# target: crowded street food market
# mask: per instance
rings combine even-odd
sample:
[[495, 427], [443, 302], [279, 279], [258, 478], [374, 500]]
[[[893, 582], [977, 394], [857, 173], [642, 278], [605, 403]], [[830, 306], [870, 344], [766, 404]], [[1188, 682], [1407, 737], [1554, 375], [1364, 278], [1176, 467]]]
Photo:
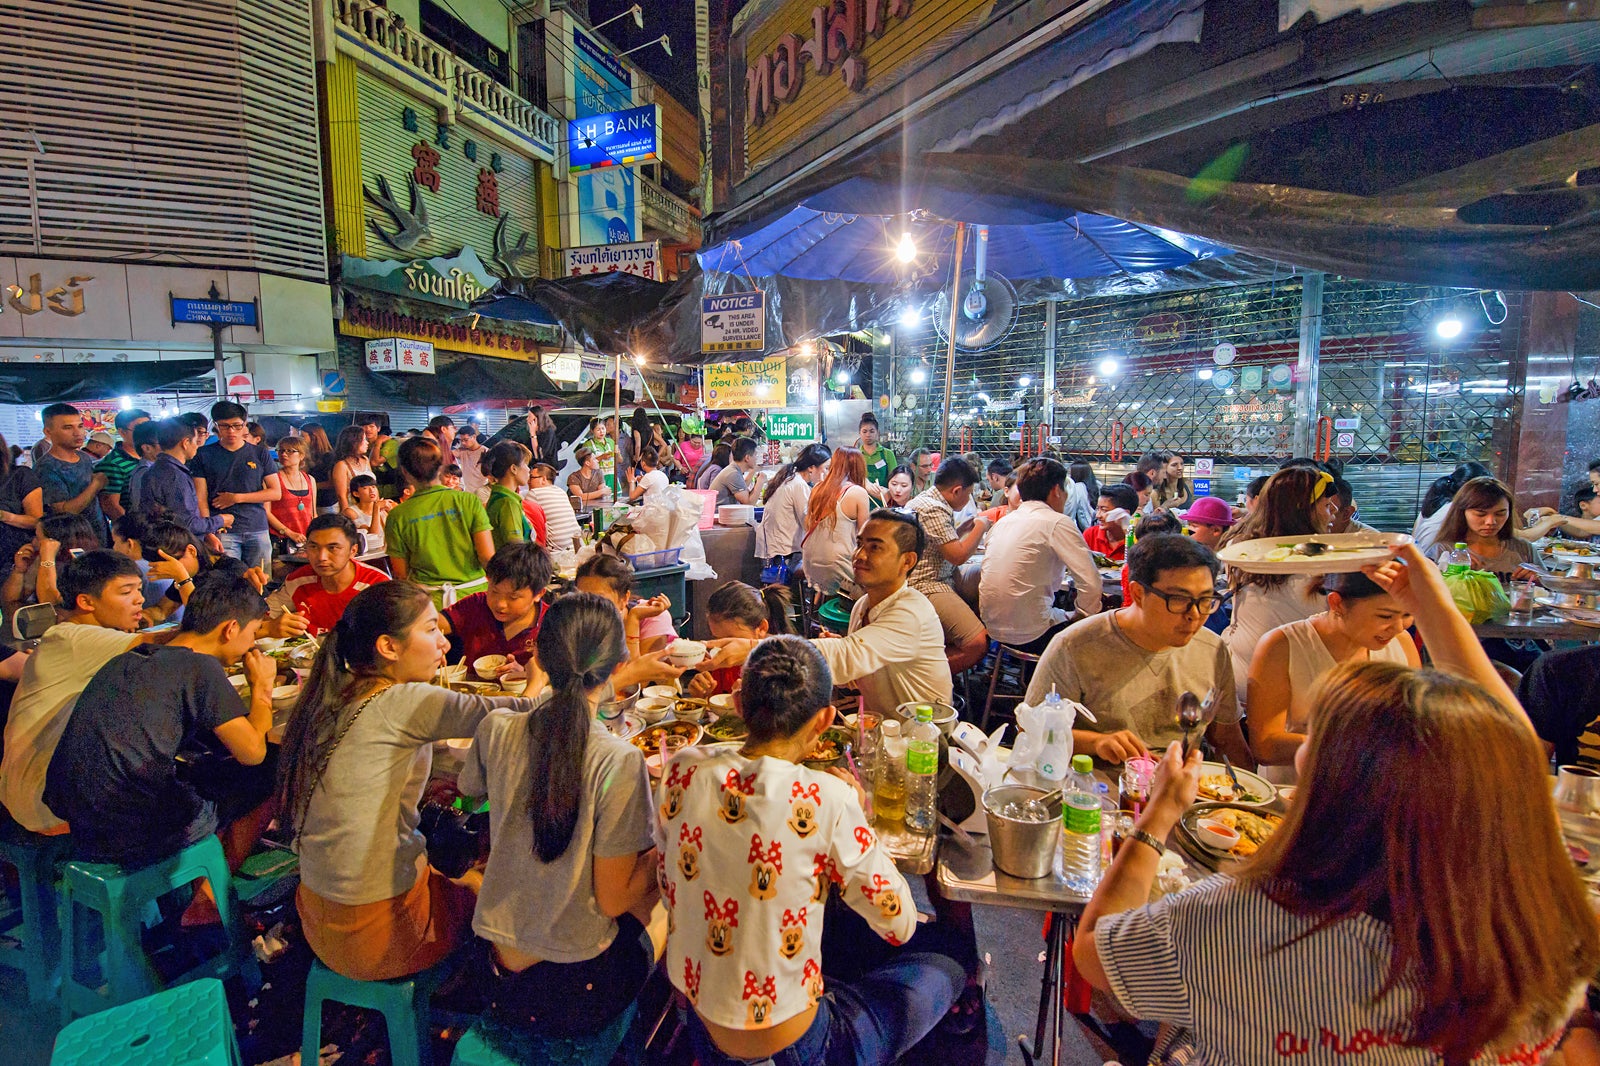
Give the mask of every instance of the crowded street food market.
[[0, 143], [0, 1028], [6, 1066], [885, 1066], [931, 1062], [955, 1066], [1600, 1066], [1600, 6], [1556, 0], [639, 0], [496, 3], [423, 0], [63, 0], [8, 19]]

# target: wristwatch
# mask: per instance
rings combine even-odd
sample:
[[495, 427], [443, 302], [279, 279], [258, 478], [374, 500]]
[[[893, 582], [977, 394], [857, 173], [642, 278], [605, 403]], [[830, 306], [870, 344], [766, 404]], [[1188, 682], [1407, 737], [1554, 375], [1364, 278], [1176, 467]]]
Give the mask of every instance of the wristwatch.
[[1135, 828], [1128, 831], [1125, 840], [1137, 841], [1150, 847], [1156, 851], [1158, 857], [1164, 855], [1167, 849], [1164, 843], [1148, 832], [1142, 829]]

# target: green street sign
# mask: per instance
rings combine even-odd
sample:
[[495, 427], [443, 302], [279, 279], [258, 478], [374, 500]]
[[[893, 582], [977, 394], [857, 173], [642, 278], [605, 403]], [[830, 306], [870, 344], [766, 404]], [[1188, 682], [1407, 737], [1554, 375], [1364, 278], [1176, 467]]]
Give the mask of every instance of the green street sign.
[[813, 413], [774, 413], [767, 416], [765, 430], [770, 439], [780, 442], [807, 442], [816, 440], [818, 436], [817, 414]]

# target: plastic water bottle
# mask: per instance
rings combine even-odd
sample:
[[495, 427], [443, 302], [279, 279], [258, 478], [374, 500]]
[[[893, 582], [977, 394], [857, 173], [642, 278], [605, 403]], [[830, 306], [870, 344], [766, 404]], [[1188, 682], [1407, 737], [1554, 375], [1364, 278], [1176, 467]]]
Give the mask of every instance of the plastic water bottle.
[[932, 723], [934, 708], [927, 703], [916, 706], [916, 721], [907, 727], [904, 815], [904, 823], [908, 832], [924, 835], [933, 834], [937, 820], [937, 785], [939, 729]]
[[1102, 805], [1100, 795], [1094, 791], [1093, 760], [1087, 754], [1073, 757], [1072, 772], [1065, 784], [1062, 811], [1062, 835], [1059, 875], [1069, 889], [1086, 895], [1093, 892], [1101, 876], [1101, 837]]
[[880, 832], [893, 834], [901, 831], [904, 827], [907, 803], [906, 767], [908, 743], [900, 734], [900, 721], [887, 717], [880, 726], [881, 740], [873, 797], [874, 817]]
[[1075, 709], [1060, 697], [1054, 685], [1040, 705], [1035, 720], [1040, 734], [1034, 763], [1037, 773], [1047, 781], [1062, 781], [1069, 773], [1073, 754], [1072, 726], [1075, 720]]
[[1441, 553], [1438, 562], [1441, 572], [1447, 574], [1456, 574], [1463, 573], [1471, 569], [1472, 563], [1471, 555], [1464, 543], [1458, 542], [1451, 549]]

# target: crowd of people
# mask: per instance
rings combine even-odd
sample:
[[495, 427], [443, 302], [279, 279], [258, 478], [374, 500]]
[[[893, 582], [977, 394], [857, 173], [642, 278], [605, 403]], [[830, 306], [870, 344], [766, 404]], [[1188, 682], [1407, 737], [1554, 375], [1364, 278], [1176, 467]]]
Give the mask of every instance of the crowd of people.
[[[0, 481], [0, 531], [13, 542], [4, 605], [53, 604], [57, 616], [34, 648], [0, 660], [0, 680], [14, 682], [0, 763], [1, 832], [68, 836], [74, 857], [141, 867], [216, 833], [234, 869], [269, 835], [299, 855], [298, 926], [321, 963], [359, 981], [416, 975], [477, 944], [487, 1033], [510, 1049], [524, 1035], [614, 1040], [658, 966], [686, 1004], [685, 1023], [698, 1063], [890, 1063], [942, 1026], [956, 1034], [983, 1022], [983, 965], [969, 910], [927, 883], [931, 922], [870, 822], [862, 781], [804, 765], [817, 739], [850, 709], [886, 718], [906, 702], [948, 703], [999, 642], [1032, 664], [1028, 702], [1056, 694], [1090, 709], [1073, 727], [1074, 748], [1108, 770], [1147, 753], [1160, 760], [1150, 802], [1089, 903], [1071, 954], [1080, 974], [1137, 1018], [1163, 1022], [1159, 1062], [1243, 1062], [1383, 1047], [1390, 1062], [1539, 1062], [1564, 1038], [1568, 1062], [1594, 1061], [1581, 992], [1600, 961], [1594, 909], [1561, 843], [1548, 786], [1549, 757], [1594, 762], [1595, 669], [1529, 672], [1518, 695], [1452, 602], [1433, 556], [1462, 542], [1478, 568], [1513, 577], [1537, 562], [1531, 541], [1593, 518], [1525, 513], [1489, 472], [1465, 467], [1430, 489], [1414, 544], [1362, 572], [1309, 578], [1228, 571], [1215, 552], [1236, 542], [1360, 529], [1352, 489], [1339, 469], [1291, 459], [1235, 505], [1195, 493], [1180, 456], [1151, 452], [1120, 482], [1047, 454], [1016, 463], [915, 450], [901, 465], [867, 414], [856, 442], [806, 446], [768, 479], [749, 434], [705, 446], [698, 432], [669, 447], [656, 421], [591, 426], [565, 487], [557, 484], [554, 434], [485, 444], [446, 417], [404, 439], [369, 420], [328, 439], [315, 426], [267, 445], [241, 406], [222, 400], [205, 416], [119, 416], [111, 450], [92, 458], [78, 411], [52, 404], [36, 467]], [[636, 597], [628, 562], [596, 552], [561, 581], [551, 555], [580, 544], [578, 513], [616, 496], [645, 500], [678, 479], [763, 509], [756, 550], [770, 571], [796, 576], [760, 587], [719, 579], [704, 620], [713, 654], [698, 668], [672, 664], [673, 603]], [[1160, 851], [1197, 789], [1200, 752], [1184, 757], [1173, 708], [1183, 692], [1212, 693], [1217, 709], [1204, 740], [1217, 755], [1297, 787], [1283, 824], [1248, 865], [1149, 904]], [[660, 682], [702, 698], [730, 694], [748, 733], [743, 743], [663, 752], [654, 785], [643, 752], [607, 727], [620, 698]], [[471, 738], [454, 790], [489, 807], [487, 858], [450, 877], [433, 865], [422, 825], [437, 742]], [[275, 723], [272, 697], [282, 670], [257, 641], [308, 635], [319, 642], [291, 712]], [[848, 600], [842, 636], [798, 632], [795, 595]], [[500, 655], [501, 695], [441, 684], [441, 668]], [[216, 903], [202, 890], [186, 904], [185, 924], [216, 921]]]

